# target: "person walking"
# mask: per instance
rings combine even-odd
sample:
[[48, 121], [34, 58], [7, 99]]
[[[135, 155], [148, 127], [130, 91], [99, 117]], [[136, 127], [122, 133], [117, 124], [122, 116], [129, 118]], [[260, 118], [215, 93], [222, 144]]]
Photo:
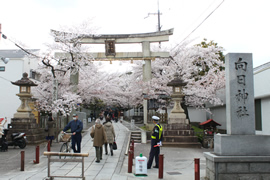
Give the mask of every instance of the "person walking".
[[152, 116], [153, 123], [155, 124], [155, 125], [152, 132], [151, 139], [151, 148], [149, 156], [149, 159], [147, 165], [147, 169], [150, 169], [152, 165], [153, 160], [155, 157], [155, 161], [156, 165], [153, 167], [155, 168], [159, 168], [159, 162], [160, 146], [162, 145], [163, 135], [163, 129], [161, 125], [158, 122], [160, 118], [156, 116]]
[[[78, 120], [78, 116], [77, 114], [73, 114], [73, 120], [68, 123], [63, 130], [62, 133], [66, 132], [69, 129], [71, 129], [72, 136], [71, 140], [72, 138], [72, 148], [75, 154], [76, 153], [80, 153], [81, 151], [81, 143], [82, 137], [81, 133], [83, 128], [83, 122], [82, 124], [81, 120]], [[76, 148], [75, 149], [75, 144], [78, 147]]]
[[111, 151], [111, 156], [113, 156], [113, 152], [112, 145], [115, 140], [115, 133], [114, 128], [111, 121], [111, 118], [107, 117], [106, 120], [107, 121], [103, 124], [105, 132], [107, 138], [107, 142], [104, 145], [105, 153], [107, 156], [108, 152], [108, 145], [109, 143], [110, 153]]
[[50, 141], [50, 146], [52, 146], [52, 140], [54, 139], [55, 133], [55, 121], [54, 123], [52, 115], [49, 115], [48, 121], [47, 124], [48, 129], [48, 133], [46, 137], [46, 140], [49, 141]]
[[93, 139], [94, 139], [93, 144], [94, 148], [95, 146], [96, 154], [96, 162], [99, 163], [102, 158], [102, 148], [103, 144], [107, 142], [107, 140], [103, 125], [101, 123], [100, 119], [96, 119], [95, 124], [96, 125], [92, 127], [91, 132], [90, 134]]

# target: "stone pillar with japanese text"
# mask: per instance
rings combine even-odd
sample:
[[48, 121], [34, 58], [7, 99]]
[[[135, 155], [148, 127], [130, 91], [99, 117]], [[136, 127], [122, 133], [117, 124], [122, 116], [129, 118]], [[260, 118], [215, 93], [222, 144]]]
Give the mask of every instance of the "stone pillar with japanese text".
[[253, 71], [252, 54], [246, 54], [228, 54], [226, 57], [226, 68], [225, 66], [226, 74], [226, 106], [226, 114], [227, 130], [227, 134], [237, 135], [248, 135], [246, 134], [255, 135], [255, 123], [254, 100], [254, 94], [253, 75]]
[[270, 167], [270, 136], [266, 135], [256, 135], [255, 126], [254, 90], [253, 75], [253, 70], [252, 53], [230, 53], [225, 56], [225, 61], [226, 65], [225, 69], [226, 73], [226, 116], [227, 134], [215, 134], [214, 139], [214, 152], [205, 152], [204, 155], [206, 158], [206, 175], [207, 179], [212, 180], [235, 179], [245, 179], [245, 177], [251, 177], [254, 179], [269, 179], [270, 177], [269, 171]]

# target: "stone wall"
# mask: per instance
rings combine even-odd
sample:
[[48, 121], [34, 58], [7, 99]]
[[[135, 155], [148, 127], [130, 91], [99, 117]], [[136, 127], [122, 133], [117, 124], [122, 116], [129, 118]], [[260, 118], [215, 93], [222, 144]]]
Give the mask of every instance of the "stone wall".
[[236, 180], [241, 179], [245, 180], [249, 179], [256, 180], [269, 180], [270, 178], [270, 156], [237, 156], [239, 157], [233, 156], [235, 157], [229, 156], [216, 156], [210, 153], [205, 153], [206, 157], [207, 155], [206, 162], [206, 174], [207, 180]]

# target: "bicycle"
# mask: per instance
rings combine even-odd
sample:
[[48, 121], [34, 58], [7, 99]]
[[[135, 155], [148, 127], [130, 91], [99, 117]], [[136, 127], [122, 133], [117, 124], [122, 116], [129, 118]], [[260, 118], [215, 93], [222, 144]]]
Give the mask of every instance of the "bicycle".
[[[71, 153], [71, 148], [72, 150], [71, 144], [70, 142], [72, 133], [63, 133], [63, 134], [60, 139], [61, 142], [64, 142], [61, 147], [60, 150], [60, 152], [67, 153]], [[59, 156], [59, 159], [61, 159], [61, 157], [64, 159], [67, 157], [65, 156]]]

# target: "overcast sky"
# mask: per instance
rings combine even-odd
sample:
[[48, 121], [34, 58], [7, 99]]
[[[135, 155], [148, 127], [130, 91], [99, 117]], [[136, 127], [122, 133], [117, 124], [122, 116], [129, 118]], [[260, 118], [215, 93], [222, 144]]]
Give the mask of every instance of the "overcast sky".
[[[158, 0], [71, 0], [6, 0], [0, 2], [0, 22], [2, 25], [2, 32], [11, 39], [22, 43], [28, 48], [36, 49], [43, 48], [43, 44], [49, 40], [49, 35], [50, 29], [59, 29], [60, 26], [70, 26], [78, 24], [88, 19], [93, 19], [92, 23], [95, 28], [98, 28], [96, 32], [100, 34], [115, 34], [138, 33], [152, 32], [157, 30], [157, 16], [153, 15], [147, 17], [148, 13], [156, 13], [158, 8], [157, 4]], [[216, 42], [226, 50], [224, 54], [231, 52], [248, 53], [253, 53], [253, 66], [256, 67], [270, 61], [269, 45], [270, 39], [269, 33], [270, 29], [269, 21], [270, 13], [269, 9], [270, 5], [270, 0], [182, 0], [159, 0], [159, 9], [162, 14], [160, 22], [163, 30], [174, 28], [174, 35], [170, 36], [170, 42], [172, 46], [183, 41], [190, 34], [189, 39], [196, 39], [193, 44], [198, 43], [205, 38]], [[0, 43], [0, 49], [15, 49], [16, 47], [9, 41], [1, 38]], [[196, 28], [202, 21], [203, 23], [200, 27]], [[195, 29], [194, 33], [190, 33]], [[211, 15], [207, 18], [210, 13]]]

